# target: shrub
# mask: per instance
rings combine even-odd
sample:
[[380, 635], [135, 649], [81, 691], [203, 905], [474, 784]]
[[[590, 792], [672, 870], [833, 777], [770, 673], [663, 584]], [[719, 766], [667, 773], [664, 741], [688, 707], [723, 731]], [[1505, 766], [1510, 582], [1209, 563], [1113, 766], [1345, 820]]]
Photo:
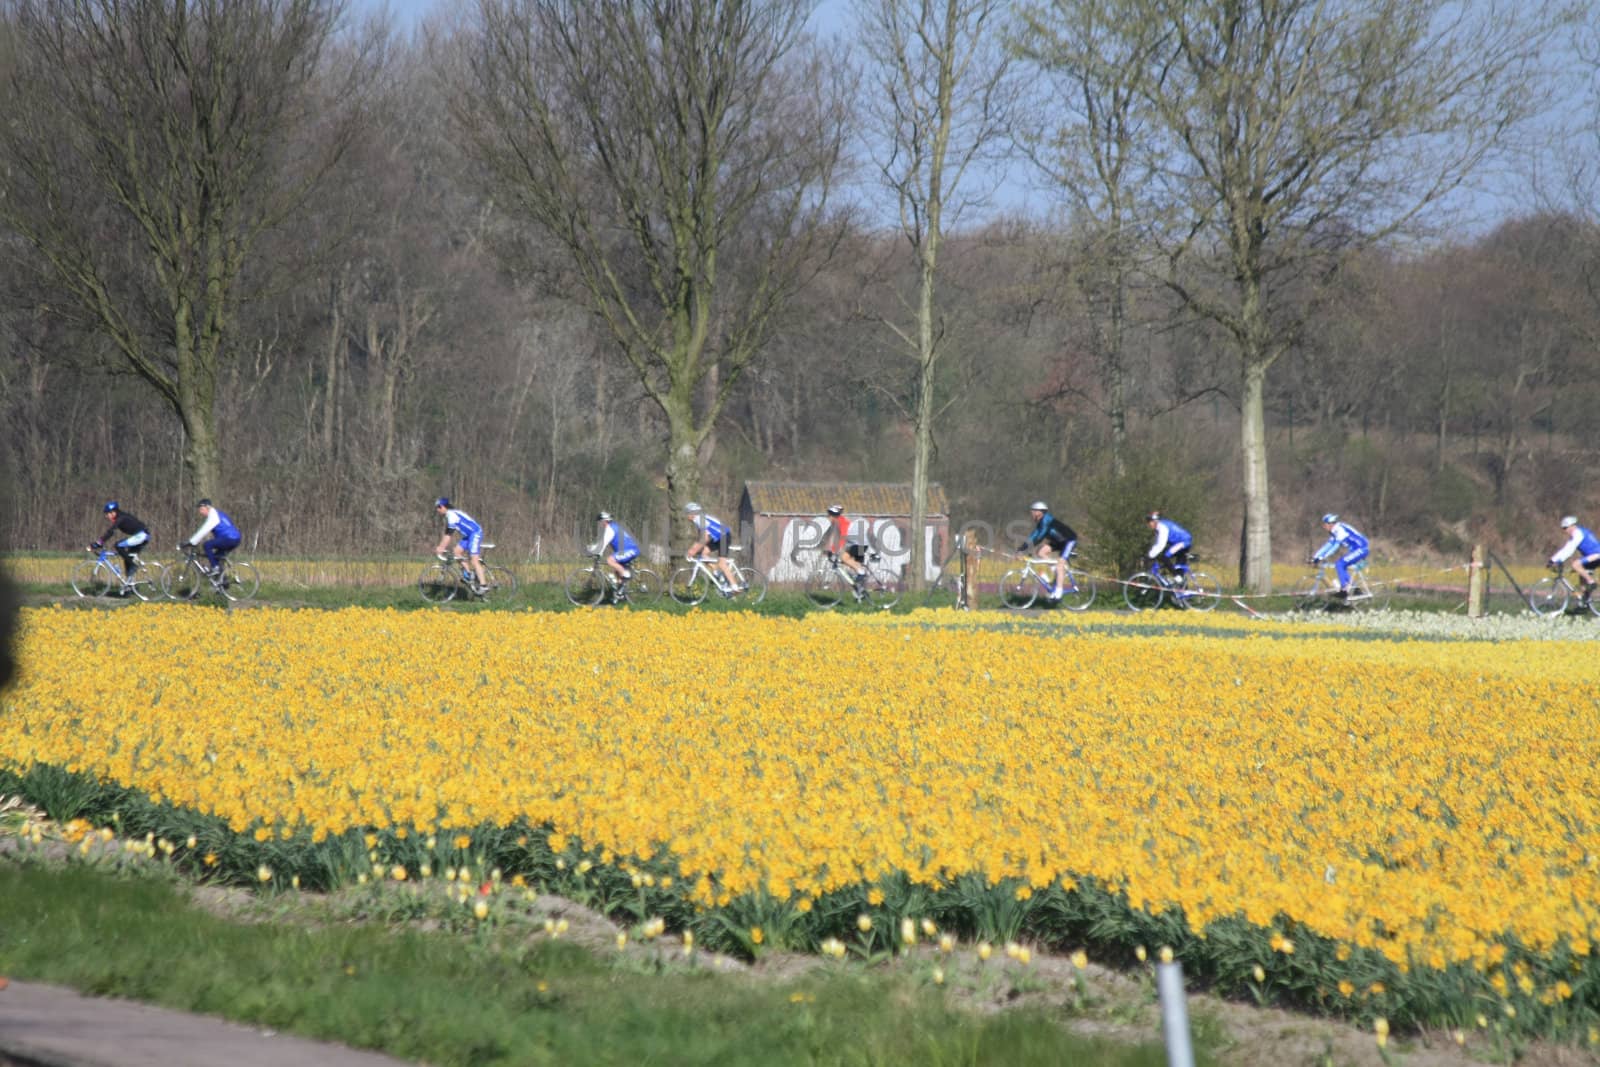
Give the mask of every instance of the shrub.
[[1085, 518], [1083, 554], [1090, 566], [1118, 574], [1127, 573], [1152, 543], [1152, 534], [1143, 516], [1156, 509], [1190, 530], [1202, 547], [1210, 527], [1210, 486], [1205, 477], [1174, 462], [1173, 452], [1144, 449], [1127, 456], [1124, 473], [1119, 477], [1109, 466], [1083, 481], [1079, 494]]

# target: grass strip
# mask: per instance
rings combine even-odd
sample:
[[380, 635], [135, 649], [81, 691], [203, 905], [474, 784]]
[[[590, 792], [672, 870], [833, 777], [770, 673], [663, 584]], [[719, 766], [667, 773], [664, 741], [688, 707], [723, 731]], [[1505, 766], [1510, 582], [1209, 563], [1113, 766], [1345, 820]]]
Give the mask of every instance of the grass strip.
[[0, 898], [8, 902], [0, 927], [0, 970], [16, 977], [64, 984], [93, 994], [126, 997], [441, 1064], [641, 1063], [764, 1064], [1007, 1063], [1154, 1065], [1164, 1062], [1159, 1047], [1123, 1045], [1077, 1037], [1035, 1009], [980, 1016], [948, 1003], [944, 990], [901, 976], [855, 968], [814, 971], [787, 983], [685, 970], [659, 974], [636, 955], [607, 960], [570, 943], [542, 939], [520, 944], [371, 925], [309, 926], [229, 922], [198, 907], [172, 881], [146, 876], [115, 876], [86, 868], [0, 861]]

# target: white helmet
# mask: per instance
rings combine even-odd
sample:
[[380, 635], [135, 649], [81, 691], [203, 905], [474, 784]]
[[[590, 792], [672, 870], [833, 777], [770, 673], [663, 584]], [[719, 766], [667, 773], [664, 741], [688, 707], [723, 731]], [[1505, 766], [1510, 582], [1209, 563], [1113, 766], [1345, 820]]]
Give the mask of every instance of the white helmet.
[[1050, 510], [1048, 504], [1041, 500], [1036, 500], [1029, 506], [1029, 510], [1046, 511]]
[[600, 511], [596, 516], [596, 520], [599, 521], [608, 522], [612, 520], [612, 515], [607, 511]]
[[1561, 528], [1566, 529], [1576, 526], [1578, 521], [1576, 517], [1569, 515], [1561, 519]]
[[689, 513], [698, 513], [703, 510], [701, 504], [694, 502], [690, 502], [685, 505], [684, 510]]

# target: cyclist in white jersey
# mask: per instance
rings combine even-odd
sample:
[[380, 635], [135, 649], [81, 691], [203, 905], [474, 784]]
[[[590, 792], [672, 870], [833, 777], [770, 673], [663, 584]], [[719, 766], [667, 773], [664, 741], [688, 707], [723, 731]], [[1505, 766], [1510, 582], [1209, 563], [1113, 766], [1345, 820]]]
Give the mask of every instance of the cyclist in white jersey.
[[703, 509], [698, 503], [691, 502], [685, 505], [685, 511], [698, 532], [698, 540], [687, 549], [686, 556], [691, 559], [698, 557], [715, 560], [715, 565], [726, 579], [731, 590], [736, 593], [744, 591], [736, 568], [726, 554], [732, 534], [726, 525]]

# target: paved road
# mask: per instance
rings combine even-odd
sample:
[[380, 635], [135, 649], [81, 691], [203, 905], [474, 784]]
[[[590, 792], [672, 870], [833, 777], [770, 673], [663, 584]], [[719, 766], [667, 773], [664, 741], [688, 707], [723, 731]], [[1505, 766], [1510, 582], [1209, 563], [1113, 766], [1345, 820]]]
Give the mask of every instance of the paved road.
[[0, 1067], [216, 1067], [280, 1067], [286, 1063], [301, 1067], [393, 1067], [403, 1062], [379, 1054], [283, 1035], [204, 1016], [197, 1016], [120, 1000], [88, 998], [66, 988], [12, 980], [0, 992]]

